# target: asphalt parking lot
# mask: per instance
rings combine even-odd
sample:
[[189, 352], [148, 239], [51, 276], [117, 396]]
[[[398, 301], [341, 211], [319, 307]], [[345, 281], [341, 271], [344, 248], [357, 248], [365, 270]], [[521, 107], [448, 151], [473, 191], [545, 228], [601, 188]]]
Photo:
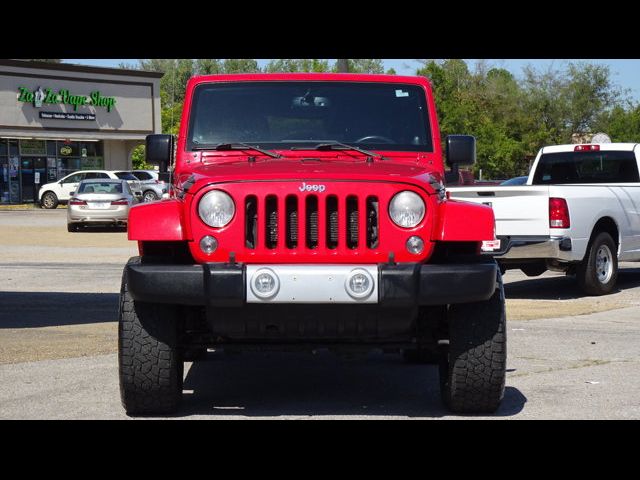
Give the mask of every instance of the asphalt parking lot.
[[[138, 250], [122, 231], [67, 233], [65, 210], [0, 211], [0, 419], [128, 419], [120, 407], [116, 359], [117, 303], [122, 266]], [[571, 279], [553, 272], [531, 280], [519, 272], [509, 271], [505, 276], [508, 318], [508, 372], [504, 403], [494, 416], [471, 418], [524, 419], [639, 419], [640, 415], [640, 264], [622, 264], [618, 292], [605, 297], [583, 297]], [[404, 364], [399, 355], [371, 354], [365, 358], [346, 359], [329, 354], [254, 354], [232, 355], [211, 351], [205, 361], [185, 365], [184, 406], [177, 418], [200, 419], [237, 418], [326, 419], [398, 419], [469, 418], [450, 416], [439, 403], [437, 367]]]

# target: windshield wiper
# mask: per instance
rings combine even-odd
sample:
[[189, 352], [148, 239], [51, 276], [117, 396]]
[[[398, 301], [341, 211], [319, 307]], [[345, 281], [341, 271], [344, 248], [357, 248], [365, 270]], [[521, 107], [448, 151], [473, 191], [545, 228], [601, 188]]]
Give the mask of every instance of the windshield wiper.
[[[315, 150], [331, 150], [335, 149], [344, 150], [353, 150], [368, 156], [374, 157], [378, 157], [381, 159], [387, 160], [387, 158], [382, 155], [378, 153], [369, 151], [355, 146], [339, 142], [333, 142], [329, 143], [321, 143], [312, 148]], [[306, 149], [303, 147], [295, 147], [290, 150], [301, 150]]]
[[233, 142], [231, 143], [203, 144], [197, 144], [193, 146], [193, 150], [215, 150], [219, 151], [226, 150], [252, 150], [256, 151], [273, 158], [281, 158], [282, 155], [271, 151], [262, 149], [252, 145], [240, 142]]

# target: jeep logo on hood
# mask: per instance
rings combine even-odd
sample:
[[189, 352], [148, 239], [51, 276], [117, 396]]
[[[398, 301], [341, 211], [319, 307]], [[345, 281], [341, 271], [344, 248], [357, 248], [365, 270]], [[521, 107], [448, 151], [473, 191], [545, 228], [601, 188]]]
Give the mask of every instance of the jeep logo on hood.
[[304, 191], [311, 192], [311, 191], [318, 192], [323, 192], [326, 190], [326, 186], [322, 184], [306, 184], [306, 182], [302, 182], [302, 184], [298, 187], [299, 191], [304, 192]]

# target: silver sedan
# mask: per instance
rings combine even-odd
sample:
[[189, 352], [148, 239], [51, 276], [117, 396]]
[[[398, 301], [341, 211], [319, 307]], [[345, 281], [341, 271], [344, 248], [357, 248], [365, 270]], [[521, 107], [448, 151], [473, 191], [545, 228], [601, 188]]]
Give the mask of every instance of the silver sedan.
[[68, 204], [67, 213], [68, 232], [76, 232], [81, 226], [90, 225], [101, 225], [126, 226], [130, 207], [138, 202], [126, 180], [104, 179], [93, 179], [80, 182], [77, 191], [73, 192]]

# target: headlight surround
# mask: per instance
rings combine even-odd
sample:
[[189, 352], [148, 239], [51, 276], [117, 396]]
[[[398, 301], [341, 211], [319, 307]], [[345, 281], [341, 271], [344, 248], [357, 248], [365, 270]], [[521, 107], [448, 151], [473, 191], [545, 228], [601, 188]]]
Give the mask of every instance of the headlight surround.
[[424, 218], [426, 210], [426, 205], [420, 196], [414, 192], [410, 191], [403, 191], [396, 194], [391, 200], [388, 208], [390, 217], [395, 224], [403, 228], [412, 228], [418, 225]]
[[200, 199], [198, 207], [198, 212], [201, 219], [204, 223], [212, 227], [217, 228], [226, 226], [232, 219], [235, 213], [235, 205], [233, 199], [227, 193], [217, 190], [212, 190], [206, 194]]

